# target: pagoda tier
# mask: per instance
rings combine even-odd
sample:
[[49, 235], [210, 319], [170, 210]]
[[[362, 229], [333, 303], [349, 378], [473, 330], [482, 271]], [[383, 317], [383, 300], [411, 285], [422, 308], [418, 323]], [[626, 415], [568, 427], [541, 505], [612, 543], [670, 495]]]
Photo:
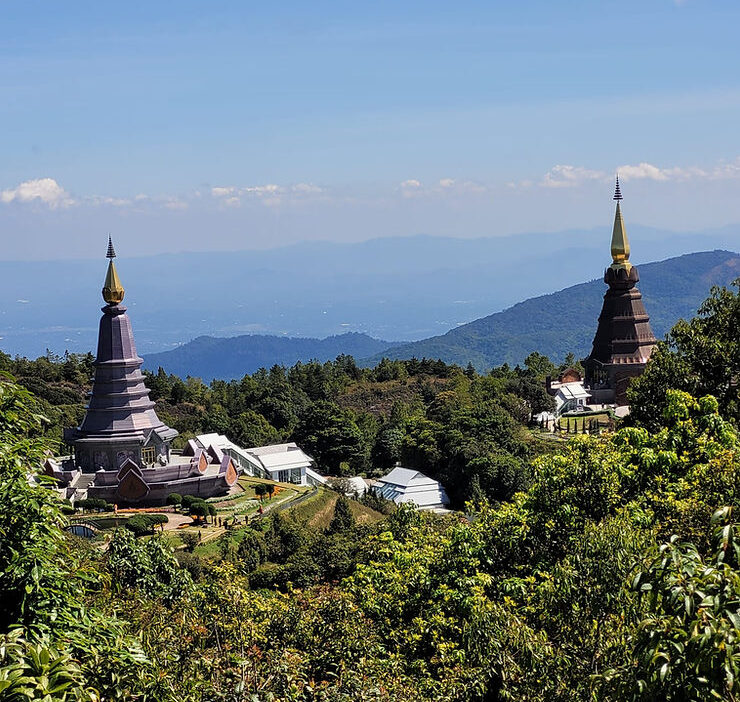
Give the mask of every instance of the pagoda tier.
[[176, 431], [166, 426], [157, 416], [154, 409], [155, 404], [150, 398], [140, 369], [144, 361], [137, 354], [130, 320], [123, 305], [116, 304], [104, 307], [100, 324], [94, 380], [85, 417], [76, 432], [78, 441], [117, 438], [123, 440], [136, 439], [144, 441], [153, 430], [163, 439], [170, 439], [177, 435]]

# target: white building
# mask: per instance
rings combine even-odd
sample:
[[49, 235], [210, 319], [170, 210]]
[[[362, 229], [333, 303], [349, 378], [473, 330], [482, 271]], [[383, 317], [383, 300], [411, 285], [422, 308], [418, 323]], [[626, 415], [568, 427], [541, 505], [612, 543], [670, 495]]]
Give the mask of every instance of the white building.
[[303, 485], [325, 485], [327, 480], [315, 471], [313, 459], [302, 451], [294, 442], [289, 443], [250, 448], [245, 450], [252, 460], [253, 466], [256, 470], [253, 474], [268, 478], [274, 481], [292, 483]]
[[555, 413], [558, 417], [567, 412], [580, 411], [586, 407], [590, 394], [585, 388], [582, 382], [571, 382], [569, 383], [564, 383], [558, 387], [555, 396], [556, 408]]
[[360, 476], [354, 476], [346, 478], [335, 478], [331, 481], [333, 485], [334, 489], [339, 489], [348, 497], [358, 498], [362, 497], [369, 488], [368, 482]]
[[239, 447], [223, 435], [213, 433], [198, 436], [189, 442], [185, 454], [201, 449], [205, 450], [217, 460], [221, 460], [224, 454], [230, 456], [240, 471], [249, 475], [279, 482], [307, 485], [326, 485], [326, 479], [314, 470], [314, 461], [294, 443], [288, 443], [248, 448]]
[[414, 503], [419, 509], [428, 510], [444, 510], [449, 504], [449, 499], [442, 485], [438, 482], [413, 469], [408, 469], [397, 466], [388, 474], [378, 480], [372, 488], [383, 497], [399, 504], [407, 502]]
[[586, 389], [581, 375], [577, 370], [570, 368], [559, 375], [557, 381], [547, 377], [546, 384], [547, 392], [554, 397], [556, 405], [555, 414], [556, 419], [565, 413], [584, 410], [591, 395]]

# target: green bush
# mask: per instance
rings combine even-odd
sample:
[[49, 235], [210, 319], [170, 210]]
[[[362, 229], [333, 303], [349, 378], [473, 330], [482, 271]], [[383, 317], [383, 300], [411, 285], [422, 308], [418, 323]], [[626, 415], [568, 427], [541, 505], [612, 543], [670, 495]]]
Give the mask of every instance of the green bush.
[[80, 508], [84, 511], [105, 511], [108, 507], [106, 500], [99, 498], [86, 498], [76, 502], [76, 507]]
[[183, 507], [188, 508], [195, 502], [202, 501], [202, 498], [192, 495], [184, 495], [182, 498], [182, 503]]
[[142, 536], [154, 533], [154, 527], [159, 524], [164, 524], [169, 520], [164, 514], [138, 514], [126, 520], [125, 526], [129, 531], [133, 532], [135, 536]]

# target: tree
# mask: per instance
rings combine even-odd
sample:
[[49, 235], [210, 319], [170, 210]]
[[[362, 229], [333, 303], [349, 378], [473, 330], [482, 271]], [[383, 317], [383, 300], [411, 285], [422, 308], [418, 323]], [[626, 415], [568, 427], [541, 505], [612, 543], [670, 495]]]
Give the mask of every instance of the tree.
[[179, 535], [182, 541], [187, 552], [192, 553], [200, 541], [199, 535], [197, 533], [190, 531], [184, 531]]
[[76, 505], [84, 511], [103, 511], [108, 508], [108, 504], [105, 499], [97, 498], [86, 498], [76, 502]]
[[203, 500], [192, 503], [189, 510], [190, 515], [197, 519], [197, 521], [205, 520], [207, 523], [207, 517], [209, 514], [209, 505], [204, 501]]
[[340, 464], [346, 460], [355, 468], [361, 467], [367, 455], [369, 447], [365, 443], [364, 437], [350, 413], [339, 408], [336, 404], [329, 402], [317, 402], [303, 415], [295, 432], [295, 439], [308, 453], [314, 457], [321, 468], [331, 475], [338, 475]]
[[332, 520], [329, 526], [329, 533], [345, 532], [354, 528], [355, 524], [355, 519], [352, 513], [350, 502], [346, 497], [342, 495], [337, 499]]
[[228, 434], [234, 442], [241, 446], [247, 447], [262, 446], [278, 442], [281, 438], [278, 430], [273, 427], [265, 417], [251, 408], [240, 413], [230, 424]]
[[669, 388], [686, 391], [696, 397], [712, 394], [718, 400], [721, 413], [740, 423], [740, 404], [738, 400], [737, 386], [740, 379], [740, 342], [737, 331], [740, 326], [740, 294], [726, 288], [713, 287], [709, 297], [701, 306], [697, 316], [688, 321], [680, 320], [672, 329], [667, 338], [667, 343], [659, 343], [652, 355], [645, 372], [631, 383], [628, 392], [630, 407], [630, 423], [641, 425], [653, 430], [660, 426], [663, 413], [666, 408], [666, 392]]
[[256, 496], [262, 501], [264, 497], [267, 493], [268, 489], [267, 485], [264, 483], [256, 483], [253, 488]]
[[182, 504], [184, 508], [188, 509], [196, 502], [202, 501], [202, 498], [192, 495], [184, 495], [182, 499]]
[[682, 542], [678, 536], [673, 536], [647, 568], [636, 575], [632, 585], [645, 601], [647, 612], [637, 628], [631, 654], [622, 668], [610, 670], [604, 678], [616, 687], [623, 699], [681, 701], [685, 700], [736, 699], [740, 688], [740, 653], [736, 648], [740, 635], [740, 616], [737, 611], [740, 594], [740, 572], [736, 569], [740, 556], [740, 544], [736, 539], [738, 527], [729, 520], [732, 510], [724, 507], [715, 513], [712, 520], [716, 525], [714, 554], [705, 559], [694, 544]]
[[245, 529], [236, 553], [239, 564], [244, 573], [248, 574], [254, 571], [264, 560], [266, 553], [265, 539], [262, 534], [252, 529]]
[[182, 503], [183, 499], [181, 495], [177, 493], [172, 493], [167, 496], [166, 503], [169, 505], [174, 506], [176, 511], [177, 511], [179, 507]]
[[268, 499], [272, 499], [273, 495], [275, 494], [276, 486], [274, 483], [269, 483], [265, 486], [266, 488], [266, 492], [268, 496]]
[[524, 364], [528, 374], [540, 381], [544, 381], [546, 376], [551, 376], [555, 375], [556, 369], [554, 365], [548, 357], [535, 351], [529, 354], [525, 359]]

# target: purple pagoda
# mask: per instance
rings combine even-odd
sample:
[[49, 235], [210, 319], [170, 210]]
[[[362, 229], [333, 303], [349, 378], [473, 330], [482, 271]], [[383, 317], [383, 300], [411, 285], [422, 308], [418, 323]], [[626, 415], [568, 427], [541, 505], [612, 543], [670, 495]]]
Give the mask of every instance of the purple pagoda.
[[162, 504], [170, 493], [208, 497], [227, 493], [237, 480], [237, 468], [229, 455], [201, 450], [187, 456], [171, 449], [171, 441], [179, 433], [162, 422], [156, 413], [141, 371], [143, 360], [137, 353], [130, 320], [123, 305], [124, 291], [114, 264], [115, 250], [109, 237], [107, 256], [109, 262], [102, 294], [106, 303], [100, 323], [94, 380], [84, 418], [79, 427], [65, 430], [64, 440], [72, 449], [72, 454], [62, 459], [46, 461], [46, 472], [57, 479], [59, 488], [70, 498], [97, 497], [116, 503]]
[[648, 316], [638, 287], [639, 277], [638, 269], [629, 262], [630, 247], [620, 206], [622, 196], [617, 176], [614, 199], [617, 203], [611, 245], [612, 264], [605, 270], [604, 281], [609, 287], [605, 294], [591, 353], [584, 363], [586, 375], [585, 381], [593, 403], [627, 405], [626, 391], [630, 380], [643, 372], [657, 341], [651, 329]]

